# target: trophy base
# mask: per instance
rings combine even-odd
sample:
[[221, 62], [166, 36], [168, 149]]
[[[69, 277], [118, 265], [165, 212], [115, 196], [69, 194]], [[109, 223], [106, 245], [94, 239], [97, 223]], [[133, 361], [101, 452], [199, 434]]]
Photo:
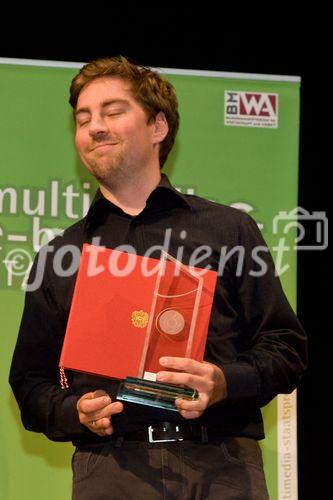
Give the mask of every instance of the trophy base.
[[199, 397], [198, 392], [194, 389], [183, 388], [175, 385], [158, 382], [155, 382], [133, 377], [128, 377], [120, 383], [117, 395], [117, 400], [166, 409], [174, 411], [178, 411], [174, 403], [177, 398], [180, 398], [188, 400], [195, 400]]

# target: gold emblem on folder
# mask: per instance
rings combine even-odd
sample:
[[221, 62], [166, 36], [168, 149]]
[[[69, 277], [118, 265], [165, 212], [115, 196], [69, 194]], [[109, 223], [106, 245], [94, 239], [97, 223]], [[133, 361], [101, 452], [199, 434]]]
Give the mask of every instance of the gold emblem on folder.
[[144, 310], [141, 310], [137, 311], [133, 311], [131, 317], [132, 324], [136, 327], [141, 328], [143, 328], [147, 326], [149, 317], [147, 312], [143, 311]]

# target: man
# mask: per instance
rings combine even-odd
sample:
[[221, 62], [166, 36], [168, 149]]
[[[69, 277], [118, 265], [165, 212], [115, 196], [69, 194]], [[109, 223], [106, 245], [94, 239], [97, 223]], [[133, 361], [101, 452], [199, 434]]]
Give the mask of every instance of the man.
[[[82, 161], [100, 185], [86, 218], [72, 226], [49, 244], [41, 287], [26, 294], [26, 302], [11, 368], [10, 382], [19, 405], [25, 428], [45, 435], [55, 441], [72, 441], [76, 448], [73, 458], [73, 499], [130, 498], [219, 498], [268, 499], [258, 439], [265, 437], [260, 409], [279, 393], [289, 393], [297, 384], [305, 368], [307, 360], [305, 335], [283, 292], [268, 250], [260, 254], [266, 272], [260, 273], [260, 261], [253, 258], [253, 248], [266, 247], [255, 222], [241, 211], [196, 197], [179, 193], [160, 172], [173, 145], [178, 128], [177, 98], [173, 86], [150, 69], [137, 66], [120, 57], [93, 61], [84, 66], [73, 80], [70, 91], [76, 126], [75, 142]], [[219, 270], [221, 247], [244, 249], [241, 271], [236, 251], [223, 261], [223, 272], [219, 273], [210, 322], [204, 362], [166, 356], [160, 359], [159, 381], [189, 386], [200, 393], [197, 401], [176, 400], [177, 412], [115, 401], [118, 382], [78, 372], [68, 372], [69, 389], [64, 390], [59, 387], [58, 364], [76, 276], [58, 277], [54, 264], [56, 252], [67, 244], [80, 247], [98, 236], [101, 245], [111, 248], [124, 244], [132, 245], [140, 256], [154, 245], [162, 245], [167, 229], [172, 231], [169, 252], [176, 256], [178, 247], [184, 246], [182, 261], [187, 265], [194, 250], [202, 244], [211, 249], [200, 266]], [[29, 278], [32, 284], [38, 273], [37, 258]], [[71, 263], [69, 256], [64, 259], [69, 267]]]

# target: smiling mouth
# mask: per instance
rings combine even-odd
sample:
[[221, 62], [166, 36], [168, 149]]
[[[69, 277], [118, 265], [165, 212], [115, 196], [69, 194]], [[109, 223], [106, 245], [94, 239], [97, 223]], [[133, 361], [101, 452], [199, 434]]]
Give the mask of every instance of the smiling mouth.
[[91, 151], [93, 151], [93, 150], [102, 148], [106, 147], [110, 147], [115, 145], [118, 143], [102, 143], [104, 144], [100, 144], [92, 148]]

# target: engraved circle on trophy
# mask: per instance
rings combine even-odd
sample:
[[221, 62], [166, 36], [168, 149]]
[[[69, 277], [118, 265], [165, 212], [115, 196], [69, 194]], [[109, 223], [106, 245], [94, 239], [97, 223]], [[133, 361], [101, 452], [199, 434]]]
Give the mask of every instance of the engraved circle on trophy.
[[174, 309], [165, 309], [159, 313], [156, 319], [156, 326], [159, 332], [169, 335], [176, 335], [182, 331], [185, 326], [185, 320], [183, 315], [178, 311]]

